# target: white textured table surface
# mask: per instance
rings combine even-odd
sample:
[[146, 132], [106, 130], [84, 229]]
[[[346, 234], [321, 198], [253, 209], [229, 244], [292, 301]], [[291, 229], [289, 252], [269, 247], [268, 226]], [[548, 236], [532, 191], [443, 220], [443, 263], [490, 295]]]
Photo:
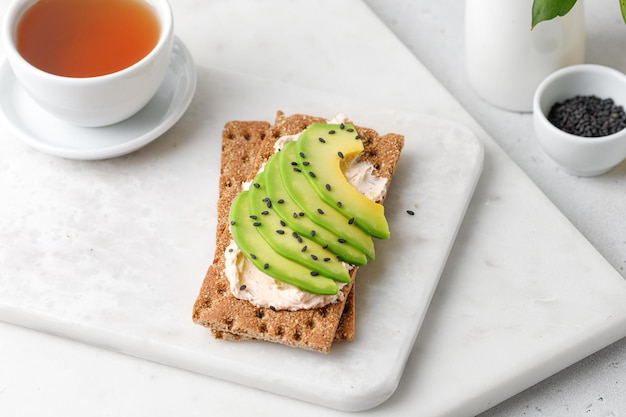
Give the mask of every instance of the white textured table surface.
[[[222, 1], [213, 3], [173, 1], [175, 12], [186, 17], [184, 26], [178, 26], [177, 33], [192, 49], [199, 63], [271, 77], [278, 71], [285, 81], [319, 89], [334, 84], [333, 73], [350, 93], [389, 107], [423, 110], [428, 104], [415, 104], [423, 91], [407, 91], [402, 85], [414, 86], [413, 78], [422, 68], [412, 63], [393, 37], [367, 38], [368, 27], [348, 26], [333, 43], [311, 31], [301, 31], [282, 16], [294, 17], [294, 12], [282, 13], [281, 8], [301, 7], [303, 14], [325, 15], [304, 5], [291, 2], [270, 2], [261, 16], [244, 13], [255, 1], [242, 1], [229, 5]], [[1, 415], [82, 415], [89, 409], [96, 415], [205, 415], [205, 407], [215, 415], [228, 415], [230, 410], [245, 412], [246, 408], [232, 402], [214, 401], [218, 397], [234, 399], [229, 384], [212, 384], [205, 377], [3, 324], [0, 328], [0, 409]], [[626, 266], [626, 237], [623, 215], [626, 209], [626, 172], [624, 164], [606, 176], [592, 179], [579, 179], [560, 172], [537, 147], [533, 140], [530, 117], [497, 110], [480, 101], [466, 84], [463, 70], [462, 27], [462, 5], [460, 1], [416, 2], [404, 1], [386, 2], [368, 0], [370, 5], [417, 57], [554, 202], [623, 277]], [[626, 343], [622, 340], [489, 411], [484, 415], [589, 415], [620, 415], [624, 409]], [[589, 46], [588, 61], [607, 64], [626, 71], [626, 61], [618, 45], [626, 30], [620, 25], [616, 1], [598, 0], [588, 6]], [[324, 54], [324, 63], [306, 64], [307, 50], [321, 51], [343, 47], [368, 67], [355, 70], [353, 66]], [[322, 415], [323, 411], [290, 401], [278, 401], [272, 396], [241, 388], [241, 395], [276, 404], [303, 415]], [[340, 9], [324, 13], [349, 13], [351, 5], [359, 10], [363, 6], [354, 0], [333, 6], [333, 2], [321, 2], [320, 7]], [[406, 402], [413, 394], [402, 383], [395, 399], [395, 404]], [[302, 51], [293, 55], [282, 55], [295, 39], [302, 42]], [[413, 378], [420, 368], [410, 363], [407, 378]], [[377, 85], [369, 85], [368, 80], [379, 74], [385, 74]], [[256, 415], [280, 415], [263, 407]], [[255, 50], [266, 52], [250, 60], [249, 52]], [[613, 9], [612, 17], [607, 16], [606, 9]], [[318, 22], [319, 30], [325, 30], [323, 22]], [[2, 1], [2, 12], [6, 9], [7, 1]], [[211, 35], [198, 40], [198, 34]], [[367, 20], [373, 26], [379, 22]]]
[[[545, 154], [534, 139], [531, 115], [504, 111], [490, 105], [479, 98], [468, 84], [464, 68], [463, 44], [464, 8], [460, 0], [442, 0], [435, 2], [403, 0], [365, 0], [375, 13], [484, 128], [622, 276], [626, 277], [626, 161], [605, 176], [585, 179], [571, 176], [561, 171]], [[626, 338], [610, 346], [486, 412], [480, 417], [545, 416], [621, 416], [626, 414]], [[626, 56], [624, 49], [626, 26], [621, 19], [618, 2], [614, 0], [585, 1], [586, 37], [586, 62], [606, 65], [626, 72]]]

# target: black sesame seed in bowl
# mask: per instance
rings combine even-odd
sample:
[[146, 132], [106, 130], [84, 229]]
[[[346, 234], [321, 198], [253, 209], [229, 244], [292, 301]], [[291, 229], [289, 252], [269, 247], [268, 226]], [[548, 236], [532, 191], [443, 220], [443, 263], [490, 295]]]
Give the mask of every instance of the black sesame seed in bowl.
[[598, 137], [607, 136], [619, 132], [626, 127], [626, 113], [621, 105], [616, 104], [612, 98], [601, 98], [594, 95], [578, 95], [560, 102], [555, 103], [551, 108], [548, 114], [548, 120], [556, 127], [566, 132], [577, 136], [588, 137]]
[[626, 158], [626, 115], [623, 110], [626, 105], [626, 75], [616, 69], [598, 65], [585, 64], [565, 67], [549, 75], [536, 89], [533, 104], [533, 121], [537, 140], [547, 155], [568, 173], [580, 176], [592, 176], [604, 174]]

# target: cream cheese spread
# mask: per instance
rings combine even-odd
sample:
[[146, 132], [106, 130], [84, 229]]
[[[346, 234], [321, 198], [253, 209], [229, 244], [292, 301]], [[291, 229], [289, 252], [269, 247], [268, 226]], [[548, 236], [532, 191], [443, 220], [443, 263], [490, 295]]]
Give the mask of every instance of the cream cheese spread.
[[[225, 252], [225, 273], [230, 285], [230, 290], [234, 297], [248, 301], [258, 307], [271, 307], [277, 310], [296, 310], [317, 308], [343, 300], [344, 296], [340, 290], [337, 295], [326, 296], [309, 293], [293, 286], [279, 281], [265, 274], [253, 265], [238, 248], [235, 242], [231, 241]], [[364, 196], [373, 201], [381, 201], [386, 191], [386, 178], [377, 177], [373, 175], [374, 167], [368, 162], [355, 159], [345, 169], [344, 173], [348, 181], [360, 191]], [[297, 140], [300, 134], [280, 137], [274, 145], [275, 152], [279, 151], [288, 142]], [[347, 117], [340, 115], [328, 122], [335, 124], [345, 122]], [[339, 290], [346, 284], [338, 283]], [[348, 270], [352, 268], [349, 264], [345, 266]], [[244, 189], [250, 184], [243, 183]]]
[[[312, 309], [343, 300], [344, 296], [340, 290], [337, 295], [329, 296], [317, 295], [303, 291], [293, 286], [274, 279], [263, 273], [250, 262], [239, 249], [233, 240], [225, 251], [225, 272], [230, 284], [230, 291], [236, 298], [246, 300], [259, 307], [273, 308], [277, 310], [289, 310]], [[339, 290], [346, 284], [338, 283]]]

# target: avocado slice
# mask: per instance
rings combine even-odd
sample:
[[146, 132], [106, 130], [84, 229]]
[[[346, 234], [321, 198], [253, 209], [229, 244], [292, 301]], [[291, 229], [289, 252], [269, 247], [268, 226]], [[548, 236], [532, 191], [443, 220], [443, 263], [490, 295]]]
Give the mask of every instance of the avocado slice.
[[348, 182], [341, 168], [342, 159], [351, 160], [364, 150], [363, 144], [353, 125], [343, 124], [314, 124], [304, 131], [297, 142], [297, 161], [303, 168], [305, 163], [307, 169], [303, 169], [304, 177], [321, 198], [346, 217], [352, 219], [355, 224], [370, 235], [382, 239], [386, 239], [390, 237], [389, 227], [384, 215], [384, 207], [380, 204], [374, 202], [365, 197], [352, 185]]
[[229, 215], [230, 229], [232, 235], [240, 250], [259, 270], [278, 280], [294, 286], [306, 292], [324, 295], [334, 295], [338, 293], [338, 287], [333, 279], [317, 275], [317, 272], [284, 257], [267, 244], [256, 228], [264, 226], [263, 222], [251, 218], [252, 214], [249, 209], [248, 191], [243, 191], [234, 198]]
[[316, 242], [294, 231], [276, 212], [274, 208], [281, 203], [274, 204], [267, 194], [265, 176], [266, 172], [260, 172], [254, 179], [252, 185], [248, 190], [249, 208], [254, 218], [263, 224], [255, 228], [273, 250], [286, 258], [298, 263], [322, 275], [344, 283], [350, 282], [350, 277], [344, 265], [333, 253]]
[[[361, 266], [367, 264], [367, 259], [363, 252], [360, 251], [349, 243], [338, 243], [339, 236], [324, 228], [320, 227], [309, 218], [291, 198], [285, 189], [280, 173], [280, 161], [279, 157], [283, 151], [278, 154], [276, 154], [267, 161], [263, 170], [264, 174], [266, 192], [272, 203], [272, 207], [288, 226], [301, 236], [306, 236], [323, 246], [327, 246], [330, 251], [339, 256], [341, 260], [349, 264]], [[311, 236], [310, 230], [316, 230], [315, 236]]]
[[319, 226], [308, 232], [315, 235], [320, 227], [327, 229], [339, 237], [337, 241], [341, 243], [348, 243], [362, 252], [370, 259], [374, 259], [374, 246], [371, 236], [343, 215], [315, 192], [306, 178], [307, 166], [296, 162], [297, 158], [297, 142], [288, 142], [276, 156], [279, 160], [278, 165], [284, 187], [293, 201], [299, 206], [301, 211]]

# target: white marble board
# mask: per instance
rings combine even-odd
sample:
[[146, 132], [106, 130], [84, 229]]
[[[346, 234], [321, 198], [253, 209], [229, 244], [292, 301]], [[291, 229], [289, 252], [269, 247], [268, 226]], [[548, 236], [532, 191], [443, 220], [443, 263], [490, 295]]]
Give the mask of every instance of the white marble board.
[[[195, 2], [171, 0], [177, 22], [177, 35], [187, 44], [200, 68], [199, 90], [207, 93], [197, 97], [185, 117], [163, 138], [186, 137], [201, 123], [218, 123], [207, 110], [215, 111], [219, 104], [211, 101], [207, 67], [216, 66], [325, 91], [334, 91], [367, 102], [453, 119], [475, 132], [485, 147], [484, 170], [395, 395], [380, 406], [358, 415], [380, 416], [469, 417], [479, 413], [626, 335], [626, 285], [623, 279], [584, 238], [435, 77], [360, 0], [302, 2], [241, 0], [230, 2]], [[0, 409], [11, 415], [51, 413], [81, 416], [99, 409], [100, 415], [169, 414], [204, 415], [275, 415], [278, 408], [282, 414], [322, 417], [352, 415], [169, 367], [158, 365], [4, 324], [0, 328], [2, 356]], [[446, 15], [430, 15], [426, 3], [415, 6], [429, 19], [446, 19]], [[335, 59], [337, 50], [351, 51], [353, 60]], [[168, 150], [159, 141], [153, 144], [165, 154]], [[37, 368], [37, 379], [23, 369]], [[14, 140], [4, 129], [1, 140]], [[309, 22], [324, 22], [324, 31]], [[0, 6], [4, 10], [9, 1], [2, 0]], [[248, 117], [259, 117], [257, 108]], [[431, 36], [447, 36], [442, 30]], [[0, 158], [3, 167], [7, 155]]]
[[[197, 100], [205, 103], [177, 134], [162, 138], [133, 155], [102, 161], [77, 161], [57, 158], [3, 140], [0, 153], [13, 156], [0, 167], [0, 192], [6, 200], [0, 207], [0, 288], [0, 319], [80, 341], [330, 407], [352, 411], [371, 408], [386, 400], [395, 390], [482, 169], [483, 149], [478, 137], [458, 123], [400, 111], [376, 109], [346, 99], [252, 77], [205, 69]], [[396, 131], [406, 136], [405, 146], [385, 205], [393, 240], [376, 242], [376, 261], [359, 270], [357, 289], [357, 334], [355, 342], [335, 344], [329, 356], [259, 342], [237, 343], [212, 340], [209, 330], [191, 323], [190, 310], [214, 250], [215, 215], [222, 125], [229, 120], [271, 120], [276, 109], [332, 117], [340, 112], [383, 133]]]

